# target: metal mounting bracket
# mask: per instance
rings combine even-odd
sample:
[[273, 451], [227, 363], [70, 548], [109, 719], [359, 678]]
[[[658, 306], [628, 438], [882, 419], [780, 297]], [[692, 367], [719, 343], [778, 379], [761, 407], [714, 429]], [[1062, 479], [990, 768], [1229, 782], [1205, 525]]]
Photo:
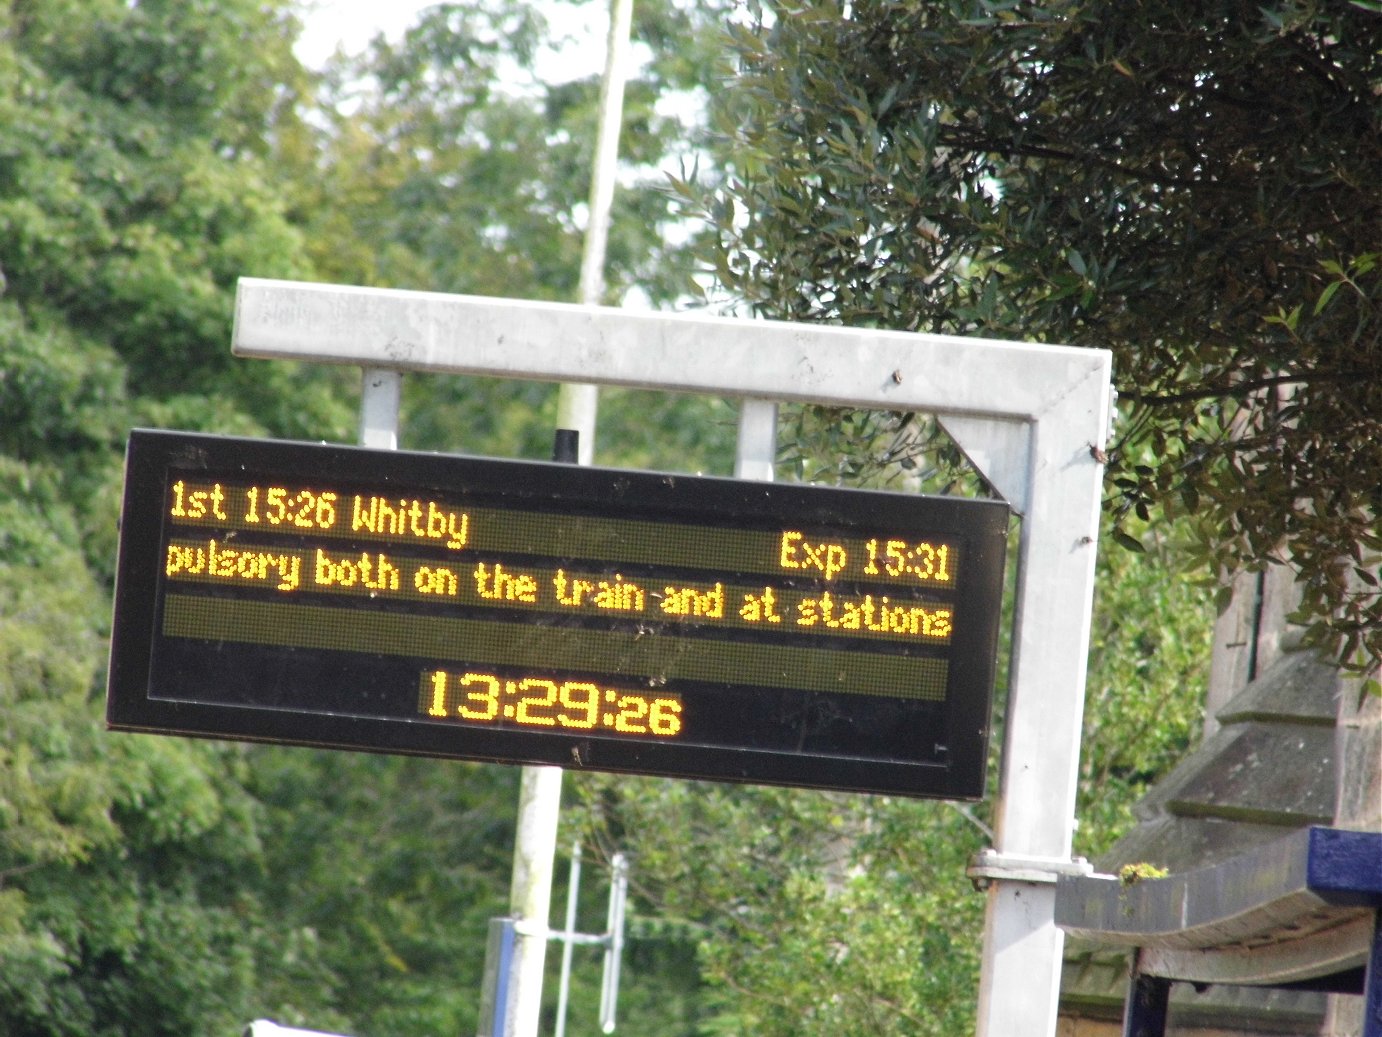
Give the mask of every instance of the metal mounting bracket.
[[1082, 857], [1067, 859], [1030, 856], [1018, 854], [1006, 854], [990, 848], [981, 851], [971, 859], [966, 874], [978, 891], [986, 891], [994, 880], [1046, 884], [1053, 884], [1062, 876], [1088, 876], [1093, 874], [1093, 868], [1089, 861]]

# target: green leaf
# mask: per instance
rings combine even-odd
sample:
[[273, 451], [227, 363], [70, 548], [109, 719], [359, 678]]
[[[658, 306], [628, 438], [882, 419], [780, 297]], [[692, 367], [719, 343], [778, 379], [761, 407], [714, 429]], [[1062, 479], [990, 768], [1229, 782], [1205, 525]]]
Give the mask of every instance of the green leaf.
[[1314, 308], [1314, 312], [1317, 316], [1325, 309], [1338, 290], [1345, 282], [1341, 281], [1333, 281], [1322, 290]]
[[1114, 527], [1110, 532], [1115, 541], [1124, 548], [1138, 553], [1146, 552], [1146, 548], [1142, 541], [1119, 527]]

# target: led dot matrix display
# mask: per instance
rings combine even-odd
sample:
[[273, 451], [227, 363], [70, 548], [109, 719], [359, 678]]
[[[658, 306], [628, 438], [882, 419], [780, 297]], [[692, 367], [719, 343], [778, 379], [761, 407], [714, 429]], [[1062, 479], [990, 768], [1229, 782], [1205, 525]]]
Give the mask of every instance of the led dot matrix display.
[[1003, 503], [139, 430], [132, 432], [127, 460], [107, 717], [113, 728], [462, 758], [955, 798], [982, 796], [1008, 516]]

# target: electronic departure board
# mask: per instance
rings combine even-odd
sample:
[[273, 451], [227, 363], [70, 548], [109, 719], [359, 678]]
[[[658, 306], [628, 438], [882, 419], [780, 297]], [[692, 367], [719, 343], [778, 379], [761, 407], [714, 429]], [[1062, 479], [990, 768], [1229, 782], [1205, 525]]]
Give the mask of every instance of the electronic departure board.
[[955, 798], [982, 796], [1008, 521], [1004, 503], [501, 460], [136, 430], [127, 453], [108, 698], [108, 725], [120, 729], [652, 774]]

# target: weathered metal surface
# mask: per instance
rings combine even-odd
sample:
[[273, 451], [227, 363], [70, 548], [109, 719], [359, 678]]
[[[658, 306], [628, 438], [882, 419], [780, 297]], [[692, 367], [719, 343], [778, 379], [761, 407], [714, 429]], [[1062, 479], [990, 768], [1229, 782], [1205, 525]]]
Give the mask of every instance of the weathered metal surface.
[[419, 371], [653, 387], [673, 390], [1029, 420], [1061, 409], [1069, 402], [1088, 409], [1091, 386], [1097, 410], [1106, 415], [1109, 355], [1106, 351], [975, 338], [607, 308], [408, 291], [244, 278], [239, 281], [232, 348], [237, 356], [292, 359]]
[[[1186, 950], [1163, 947], [1143, 948], [1137, 963], [1140, 972], [1197, 983], [1281, 986], [1300, 984], [1348, 973], [1357, 981], [1359, 968], [1365, 963], [1376, 914], [1360, 909], [1336, 908], [1326, 914], [1339, 924], [1327, 929], [1315, 929], [1300, 937], [1287, 924], [1254, 940], [1212, 948]], [[1335, 987], [1347, 993], [1362, 993], [1355, 987]], [[1312, 919], [1310, 924], [1318, 924], [1321, 919]]]
[[1063, 878], [1057, 882], [1056, 923], [1068, 933], [1098, 944], [1141, 948], [1137, 969], [1144, 974], [1201, 982], [1278, 984], [1298, 982], [1358, 967], [1367, 960], [1377, 911], [1382, 907], [1382, 833], [1309, 828], [1221, 864], [1163, 878], [1125, 883], [1111, 876]]

